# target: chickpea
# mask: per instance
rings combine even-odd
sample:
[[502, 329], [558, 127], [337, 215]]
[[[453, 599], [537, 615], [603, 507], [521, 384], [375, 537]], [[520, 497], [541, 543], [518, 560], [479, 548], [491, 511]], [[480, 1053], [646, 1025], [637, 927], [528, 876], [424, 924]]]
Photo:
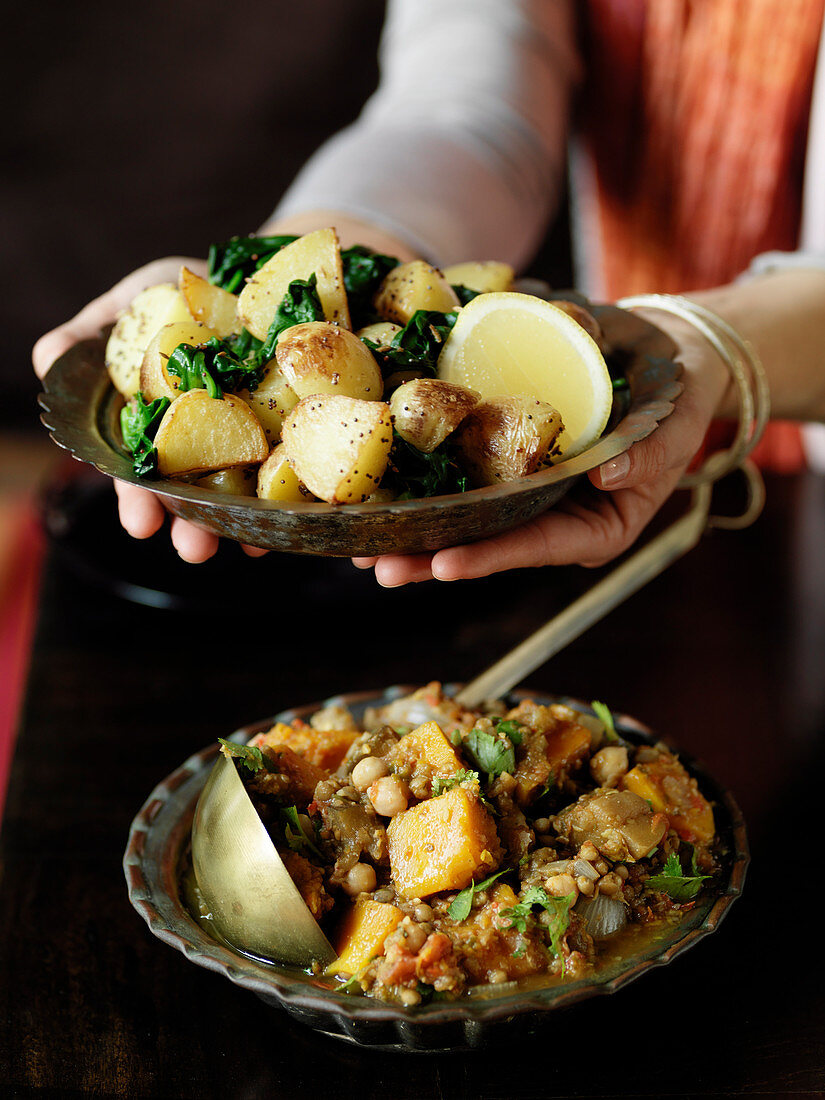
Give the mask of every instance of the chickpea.
[[352, 771], [351, 776], [352, 785], [360, 791], [364, 791], [379, 779], [389, 774], [389, 768], [385, 762], [376, 756], [367, 756], [357, 763]]
[[549, 896], [560, 897], [573, 895], [574, 899], [578, 896], [578, 887], [575, 880], [571, 874], [560, 874], [552, 876], [546, 880], [545, 887], [546, 892]]
[[377, 814], [391, 818], [401, 813], [407, 809], [408, 801], [407, 793], [401, 783], [395, 778], [391, 776], [385, 776], [378, 779], [370, 785], [367, 792], [371, 803]]
[[347, 874], [342, 885], [343, 890], [351, 896], [356, 896], [362, 892], [371, 892], [376, 886], [376, 872], [371, 865], [359, 862], [354, 865]]
[[592, 896], [595, 891], [594, 883], [585, 876], [578, 876], [576, 879], [576, 883], [581, 894], [588, 896]]
[[590, 762], [590, 771], [594, 779], [602, 788], [616, 788], [620, 778], [628, 771], [628, 753], [626, 747], [613, 745], [603, 748], [593, 756]]
[[419, 1004], [421, 1000], [420, 994], [416, 990], [406, 989], [399, 990], [398, 997], [402, 1004], [409, 1007]]
[[600, 858], [600, 854], [598, 850], [591, 841], [585, 841], [579, 851], [579, 856], [583, 859], [592, 862]]
[[608, 897], [614, 897], [620, 892], [622, 883], [620, 879], [612, 871], [602, 876], [598, 883], [600, 893]]

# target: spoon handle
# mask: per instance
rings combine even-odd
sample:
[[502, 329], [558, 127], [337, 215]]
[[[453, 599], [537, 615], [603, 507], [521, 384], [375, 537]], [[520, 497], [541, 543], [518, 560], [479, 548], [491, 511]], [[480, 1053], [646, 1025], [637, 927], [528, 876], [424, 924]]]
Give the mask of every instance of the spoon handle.
[[549, 659], [696, 545], [707, 525], [712, 485], [702, 484], [693, 489], [691, 506], [687, 513], [625, 561], [555, 617], [469, 683], [457, 694], [456, 701], [467, 707], [477, 706], [487, 700], [501, 697]]

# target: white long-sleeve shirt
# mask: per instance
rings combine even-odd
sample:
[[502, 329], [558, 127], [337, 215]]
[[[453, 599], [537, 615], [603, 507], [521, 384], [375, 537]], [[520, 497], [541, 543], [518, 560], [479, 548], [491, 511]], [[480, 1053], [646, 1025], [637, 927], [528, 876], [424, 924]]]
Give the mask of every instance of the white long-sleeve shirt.
[[[538, 247], [557, 202], [566, 167], [570, 99], [582, 69], [576, 50], [573, 5], [566, 0], [390, 0], [380, 51], [381, 81], [356, 122], [323, 145], [299, 174], [275, 212], [281, 216], [314, 209], [336, 209], [384, 227], [440, 266], [470, 258], [497, 257], [521, 269]], [[820, 47], [811, 113], [799, 244], [810, 262], [825, 262], [825, 36]], [[582, 176], [573, 190], [585, 199], [574, 207], [574, 229], [577, 240], [577, 286], [598, 296], [598, 257], [586, 232], [588, 191]]]

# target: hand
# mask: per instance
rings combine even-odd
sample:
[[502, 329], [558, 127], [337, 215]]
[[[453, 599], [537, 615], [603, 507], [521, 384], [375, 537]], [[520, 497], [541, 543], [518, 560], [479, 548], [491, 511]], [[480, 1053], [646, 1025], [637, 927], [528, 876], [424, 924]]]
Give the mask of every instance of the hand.
[[[184, 264], [198, 274], [206, 275], [206, 263], [201, 260], [182, 257], [167, 257], [148, 264], [131, 273], [102, 295], [85, 306], [75, 317], [41, 337], [33, 348], [32, 357], [35, 373], [42, 379], [54, 361], [80, 340], [97, 337], [103, 328], [114, 321], [118, 312], [126, 307], [142, 289], [165, 282], [177, 282], [180, 266]], [[148, 538], [161, 528], [167, 513], [155, 495], [130, 483], [115, 481], [121, 525], [129, 534], [138, 539]], [[216, 552], [219, 540], [216, 536], [187, 521], [174, 517], [171, 523], [171, 540], [180, 557], [191, 563], [204, 562]], [[260, 556], [267, 551], [252, 547], [243, 547], [250, 556]]]
[[587, 566], [600, 566], [627, 550], [672, 492], [702, 443], [712, 417], [722, 402], [730, 381], [725, 367], [706, 341], [688, 324], [657, 311], [645, 315], [676, 341], [684, 388], [670, 416], [646, 439], [632, 446], [628, 451], [589, 473], [589, 484], [565, 497], [559, 505], [520, 527], [477, 543], [449, 548], [430, 554], [352, 559], [357, 568], [374, 568], [377, 581], [386, 588], [430, 579], [453, 580], [483, 577], [506, 569], [577, 563]]

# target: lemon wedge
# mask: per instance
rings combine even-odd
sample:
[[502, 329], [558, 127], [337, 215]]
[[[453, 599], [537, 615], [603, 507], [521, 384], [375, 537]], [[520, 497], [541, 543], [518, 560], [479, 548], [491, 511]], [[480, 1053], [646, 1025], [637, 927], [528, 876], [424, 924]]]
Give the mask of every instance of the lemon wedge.
[[462, 310], [439, 356], [438, 377], [480, 392], [483, 400], [501, 395], [528, 396], [550, 403], [561, 415], [565, 427], [558, 441], [561, 458], [569, 458], [589, 448], [602, 434], [610, 416], [613, 397], [611, 380], [601, 351], [586, 331], [564, 311], [538, 297], [512, 292], [490, 292], [475, 297]]

